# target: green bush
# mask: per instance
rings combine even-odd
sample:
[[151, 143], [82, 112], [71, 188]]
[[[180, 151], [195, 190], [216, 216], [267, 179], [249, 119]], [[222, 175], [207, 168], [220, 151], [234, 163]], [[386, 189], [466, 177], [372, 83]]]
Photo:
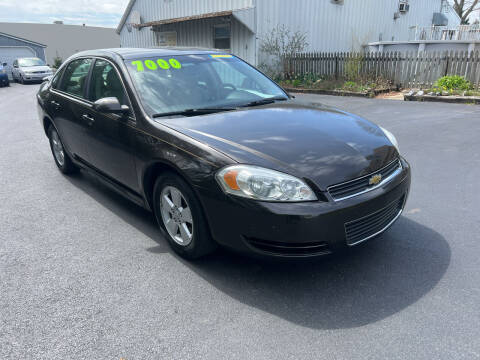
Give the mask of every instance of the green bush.
[[63, 61], [63, 59], [58, 56], [57, 56], [53, 59], [54, 61], [53, 67], [57, 69], [62, 65]]
[[356, 54], [356, 55], [348, 59], [345, 64], [345, 74], [347, 79], [353, 80], [357, 80], [360, 78], [361, 66], [362, 65], [363, 57], [361, 54]]
[[346, 90], [355, 90], [359, 88], [359, 86], [356, 82], [350, 81], [348, 81], [344, 83], [343, 88]]
[[436, 82], [435, 87], [442, 88], [440, 89], [448, 91], [455, 90], [470, 90], [473, 88], [471, 83], [464, 78], [460, 76], [446, 76], [441, 78]]

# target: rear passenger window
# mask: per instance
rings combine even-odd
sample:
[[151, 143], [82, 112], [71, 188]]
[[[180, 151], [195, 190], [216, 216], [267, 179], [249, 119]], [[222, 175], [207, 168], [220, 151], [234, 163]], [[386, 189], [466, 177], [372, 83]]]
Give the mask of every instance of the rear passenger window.
[[86, 82], [92, 61], [92, 59], [80, 59], [71, 62], [66, 68], [62, 80], [59, 90], [61, 90], [69, 94], [84, 98], [84, 93]]

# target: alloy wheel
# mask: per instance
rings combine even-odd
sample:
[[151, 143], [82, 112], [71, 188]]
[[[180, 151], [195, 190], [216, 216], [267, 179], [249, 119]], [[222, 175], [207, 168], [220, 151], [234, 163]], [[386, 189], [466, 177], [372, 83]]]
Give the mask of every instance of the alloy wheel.
[[53, 130], [51, 134], [52, 148], [54, 156], [59, 165], [62, 166], [65, 164], [65, 155], [64, 151], [63, 146], [56, 130]]
[[163, 222], [168, 233], [176, 243], [182, 246], [187, 246], [192, 242], [193, 236], [193, 219], [191, 209], [182, 193], [176, 188], [172, 186], [166, 186], [161, 192], [160, 210]]

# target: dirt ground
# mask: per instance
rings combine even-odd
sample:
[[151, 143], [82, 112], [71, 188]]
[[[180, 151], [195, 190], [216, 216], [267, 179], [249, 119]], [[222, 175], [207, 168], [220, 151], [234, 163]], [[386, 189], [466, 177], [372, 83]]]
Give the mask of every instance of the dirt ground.
[[404, 94], [401, 92], [397, 92], [397, 91], [395, 92], [390, 92], [377, 95], [376, 98], [379, 99], [398, 100], [404, 101]]

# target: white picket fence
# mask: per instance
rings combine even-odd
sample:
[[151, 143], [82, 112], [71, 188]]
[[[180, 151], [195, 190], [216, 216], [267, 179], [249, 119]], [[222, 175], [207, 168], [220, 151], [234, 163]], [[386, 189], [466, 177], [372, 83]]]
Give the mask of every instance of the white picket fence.
[[347, 53], [299, 53], [283, 60], [284, 73], [290, 75], [302, 75], [311, 74], [328, 77], [345, 78], [351, 77], [352, 73], [362, 76], [391, 80], [394, 84], [404, 88], [430, 87], [441, 77], [448, 75], [457, 75], [462, 76], [472, 83], [475, 89], [480, 89], [480, 52], [437, 52], [423, 53], [411, 52], [403, 53], [397, 52], [377, 53], [357, 53], [353, 52]]

